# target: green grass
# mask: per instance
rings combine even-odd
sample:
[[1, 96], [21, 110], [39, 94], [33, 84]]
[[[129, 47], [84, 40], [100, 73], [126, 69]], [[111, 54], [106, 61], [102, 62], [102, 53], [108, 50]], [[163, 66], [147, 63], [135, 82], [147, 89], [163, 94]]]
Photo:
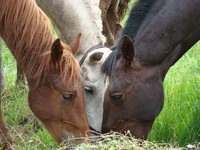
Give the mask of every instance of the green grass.
[[198, 52], [200, 48], [200, 43], [198, 43], [185, 55], [171, 68], [166, 77], [164, 82], [165, 94], [165, 102], [164, 107], [161, 113], [155, 122], [149, 138], [151, 141], [166, 142], [174, 142], [178, 145], [184, 146], [189, 143], [195, 143], [200, 142], [200, 89], [199, 91], [200, 83], [200, 56]]

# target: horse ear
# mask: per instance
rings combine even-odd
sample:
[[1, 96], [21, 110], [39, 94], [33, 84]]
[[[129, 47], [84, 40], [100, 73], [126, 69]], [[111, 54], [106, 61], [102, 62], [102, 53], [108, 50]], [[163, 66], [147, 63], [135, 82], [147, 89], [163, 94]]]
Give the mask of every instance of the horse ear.
[[132, 38], [131, 40], [128, 36], [124, 36], [124, 37], [121, 50], [122, 56], [123, 57], [125, 61], [125, 65], [128, 66], [132, 65], [131, 64], [132, 59], [133, 60], [135, 54], [134, 49], [133, 43]]
[[54, 64], [61, 59], [61, 58], [63, 54], [63, 45], [62, 47], [61, 42], [59, 38], [55, 40], [52, 45], [51, 54], [51, 59]]
[[93, 53], [91, 56], [90, 54], [89, 60], [90, 62], [94, 62], [99, 61], [102, 59], [103, 55], [103, 53], [101, 52], [97, 52]]
[[114, 36], [114, 40], [118, 39], [119, 38], [121, 33], [123, 29], [123, 27], [118, 23], [116, 23], [116, 27]]
[[77, 52], [79, 48], [80, 43], [81, 33], [79, 33], [74, 39], [70, 45], [72, 53], [75, 55]]

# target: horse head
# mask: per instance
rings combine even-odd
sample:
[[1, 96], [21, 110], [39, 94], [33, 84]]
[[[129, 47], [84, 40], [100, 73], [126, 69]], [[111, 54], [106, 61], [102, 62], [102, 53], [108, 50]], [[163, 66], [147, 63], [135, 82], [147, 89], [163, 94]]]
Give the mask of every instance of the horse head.
[[163, 78], [159, 71], [159, 66], [152, 66], [146, 67], [140, 64], [138, 60], [135, 57], [135, 53], [133, 43], [131, 39], [126, 36], [125, 35], [121, 50], [121, 56], [117, 62], [115, 69], [113, 69], [112, 73], [109, 79], [109, 84], [105, 94], [102, 130], [103, 133], [107, 132], [111, 130], [115, 131], [126, 132], [129, 130], [136, 138], [146, 138], [150, 130], [155, 119], [160, 112], [163, 106], [164, 97], [163, 86], [162, 82]]
[[[199, 6], [199, 1], [194, 1], [190, 3], [191, 7], [187, 7], [189, 3], [185, 0], [183, 4], [173, 0], [165, 1], [157, 1], [153, 0], [149, 1], [139, 1], [132, 8], [122, 34], [116, 48], [106, 61], [102, 70], [109, 75], [109, 83], [104, 100], [104, 107], [102, 129], [103, 134], [111, 130], [122, 132], [130, 131], [136, 138], [146, 139], [149, 132], [155, 119], [159, 114], [163, 107], [164, 99], [163, 81], [167, 72], [172, 65], [181, 58], [184, 53], [188, 51], [190, 47], [196, 43], [199, 39], [199, 34], [200, 30], [199, 25], [199, 12], [196, 6]], [[189, 22], [185, 22], [185, 20], [190, 20]]]
[[82, 136], [86, 136], [87, 132], [89, 129], [87, 120], [86, 116], [84, 100], [84, 90], [81, 82], [78, 62], [71, 56], [74, 55], [70, 52], [76, 53], [79, 44], [80, 34], [75, 41], [71, 46], [71, 48], [67, 45], [63, 43], [58, 39], [54, 41], [50, 52], [44, 55], [49, 61], [46, 68], [48, 68], [44, 74], [43, 81], [39, 81], [37, 87], [31, 88], [37, 81], [33, 79], [28, 79], [30, 88], [29, 95], [29, 101], [30, 107], [34, 114], [42, 121], [44, 125], [47, 129], [52, 135], [58, 143], [62, 142], [63, 140], [73, 136], [78, 137]]
[[101, 126], [103, 114], [103, 103], [105, 87], [105, 82], [104, 84], [105, 78], [105, 74], [101, 74], [101, 67], [103, 63], [108, 56], [111, 52], [111, 50], [107, 48], [103, 47], [104, 48], [99, 48], [92, 51], [88, 53], [84, 61], [81, 66], [81, 74], [84, 81], [85, 91], [85, 97], [86, 111], [88, 119], [89, 124], [92, 129], [99, 132], [101, 131]]

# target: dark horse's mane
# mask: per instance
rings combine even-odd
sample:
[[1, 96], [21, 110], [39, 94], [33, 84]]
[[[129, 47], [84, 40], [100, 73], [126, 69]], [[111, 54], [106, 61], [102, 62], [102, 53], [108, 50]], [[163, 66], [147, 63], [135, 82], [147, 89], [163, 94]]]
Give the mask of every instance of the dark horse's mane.
[[128, 35], [130, 38], [134, 39], [135, 36], [140, 26], [146, 17], [148, 13], [151, 9], [153, 5], [156, 0], [138, 0], [134, 5], [131, 10], [127, 21], [124, 29], [120, 36], [120, 38], [116, 41], [115, 45], [111, 48], [113, 51], [106, 60], [103, 65], [102, 68], [103, 73], [104, 73], [110, 76], [113, 69], [115, 65], [121, 54], [120, 51], [121, 44], [124, 35]]

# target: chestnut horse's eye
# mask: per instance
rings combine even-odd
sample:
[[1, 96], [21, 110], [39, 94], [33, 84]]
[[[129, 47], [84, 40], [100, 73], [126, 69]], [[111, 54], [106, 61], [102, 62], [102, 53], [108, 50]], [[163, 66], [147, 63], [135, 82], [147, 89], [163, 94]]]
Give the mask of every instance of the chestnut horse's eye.
[[68, 101], [72, 101], [73, 97], [73, 95], [69, 93], [67, 94], [62, 94], [63, 98]]
[[112, 100], [116, 102], [122, 101], [123, 99], [123, 93], [119, 92], [115, 92], [117, 93], [112, 93], [114, 94], [110, 95], [111, 99]]
[[88, 86], [85, 86], [85, 92], [91, 94], [93, 94], [93, 90], [92, 87]]

